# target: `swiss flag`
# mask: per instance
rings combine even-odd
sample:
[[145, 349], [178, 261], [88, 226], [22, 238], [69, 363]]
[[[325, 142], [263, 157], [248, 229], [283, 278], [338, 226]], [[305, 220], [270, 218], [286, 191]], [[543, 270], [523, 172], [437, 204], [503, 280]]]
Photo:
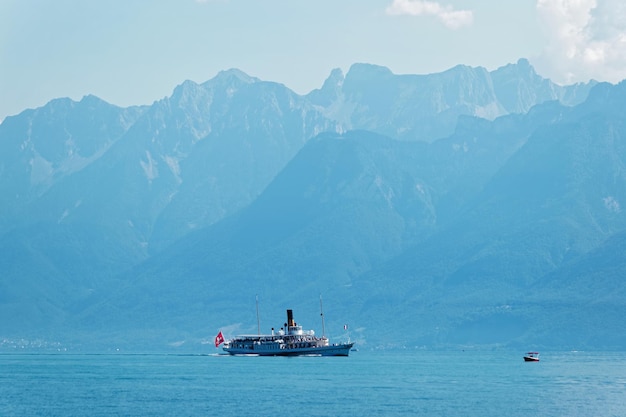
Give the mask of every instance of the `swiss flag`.
[[224, 338], [222, 333], [220, 330], [219, 332], [215, 338], [215, 347], [217, 347], [224, 342]]

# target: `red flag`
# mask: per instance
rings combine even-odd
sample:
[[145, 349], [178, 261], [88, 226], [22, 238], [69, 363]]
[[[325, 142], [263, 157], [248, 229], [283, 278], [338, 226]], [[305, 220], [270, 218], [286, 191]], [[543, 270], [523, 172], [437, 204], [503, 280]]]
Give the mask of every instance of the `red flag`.
[[215, 338], [215, 347], [217, 347], [224, 342], [224, 338], [221, 331], [219, 331], [219, 332]]

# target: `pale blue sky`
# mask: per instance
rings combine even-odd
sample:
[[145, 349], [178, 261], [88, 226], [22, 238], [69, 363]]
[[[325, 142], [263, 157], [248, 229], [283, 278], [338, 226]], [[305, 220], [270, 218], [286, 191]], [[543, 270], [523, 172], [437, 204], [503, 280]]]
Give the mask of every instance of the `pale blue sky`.
[[626, 77], [626, 9], [621, 0], [452, 0], [430, 1], [407, 0], [0, 0], [0, 120], [28, 108], [40, 107], [53, 98], [68, 97], [77, 100], [90, 93], [119, 106], [146, 104], [170, 95], [175, 86], [188, 79], [200, 83], [212, 78], [221, 70], [236, 68], [263, 80], [280, 82], [301, 95], [320, 87], [333, 68], [348, 69], [354, 62], [384, 65], [397, 74], [425, 74], [443, 71], [459, 64], [484, 67], [491, 70], [523, 57], [529, 59], [539, 74], [560, 83], [596, 80], [616, 82]]

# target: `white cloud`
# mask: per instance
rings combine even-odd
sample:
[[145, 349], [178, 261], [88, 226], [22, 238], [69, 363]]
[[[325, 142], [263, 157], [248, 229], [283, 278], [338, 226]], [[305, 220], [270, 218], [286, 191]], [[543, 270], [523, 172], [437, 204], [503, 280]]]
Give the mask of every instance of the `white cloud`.
[[455, 10], [450, 6], [443, 6], [437, 2], [417, 0], [393, 0], [393, 3], [386, 8], [386, 13], [390, 15], [430, 16], [435, 16], [447, 27], [451, 29], [458, 29], [464, 26], [472, 25], [473, 21], [473, 15], [472, 11], [464, 10]]
[[592, 78], [602, 81], [618, 82], [626, 77], [626, 4], [621, 0], [537, 0], [537, 10], [548, 41], [542, 54], [533, 62], [539, 71], [556, 82], [569, 83], [588, 80]]

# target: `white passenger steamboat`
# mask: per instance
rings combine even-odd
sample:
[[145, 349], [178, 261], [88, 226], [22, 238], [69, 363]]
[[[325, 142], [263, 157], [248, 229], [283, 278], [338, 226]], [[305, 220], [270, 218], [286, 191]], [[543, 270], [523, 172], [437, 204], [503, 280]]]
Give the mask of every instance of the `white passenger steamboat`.
[[287, 322], [276, 333], [273, 328], [271, 334], [263, 335], [243, 335], [232, 338], [224, 343], [223, 350], [232, 355], [284, 356], [300, 356], [304, 355], [325, 356], [348, 356], [354, 342], [346, 342], [331, 344], [324, 334], [320, 337], [316, 336], [313, 330], [303, 330], [302, 326], [297, 324], [293, 318], [293, 310], [287, 309]]

